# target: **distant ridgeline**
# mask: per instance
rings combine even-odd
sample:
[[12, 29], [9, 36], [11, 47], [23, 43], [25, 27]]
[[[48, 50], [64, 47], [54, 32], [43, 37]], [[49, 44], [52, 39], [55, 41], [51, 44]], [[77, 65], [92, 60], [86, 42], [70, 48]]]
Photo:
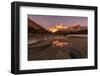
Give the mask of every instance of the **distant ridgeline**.
[[81, 26], [80, 24], [76, 24], [67, 26], [61, 25], [63, 24], [57, 25], [53, 25], [55, 26], [50, 27], [47, 29], [44, 28], [40, 25], [35, 22], [29, 18], [28, 19], [28, 33], [31, 34], [61, 34], [65, 35], [70, 34], [87, 34], [88, 33], [87, 26]]

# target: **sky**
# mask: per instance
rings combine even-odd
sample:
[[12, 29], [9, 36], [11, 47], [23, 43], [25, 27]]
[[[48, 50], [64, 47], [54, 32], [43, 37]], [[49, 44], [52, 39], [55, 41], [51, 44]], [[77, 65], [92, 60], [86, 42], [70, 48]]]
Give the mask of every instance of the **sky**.
[[82, 26], [88, 26], [88, 17], [84, 17], [72, 16], [59, 16], [45, 15], [28, 15], [28, 17], [34, 21], [42, 26], [42, 27], [46, 28], [59, 24], [57, 25], [62, 24], [66, 26], [69, 26], [75, 24], [80, 24]]

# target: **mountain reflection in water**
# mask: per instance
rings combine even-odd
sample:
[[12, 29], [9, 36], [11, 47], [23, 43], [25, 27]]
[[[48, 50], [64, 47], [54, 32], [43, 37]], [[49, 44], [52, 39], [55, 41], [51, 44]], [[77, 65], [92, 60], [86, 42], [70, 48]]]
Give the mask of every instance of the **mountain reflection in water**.
[[63, 48], [64, 46], [68, 46], [66, 47], [70, 46], [70, 42], [60, 39], [57, 39], [52, 41], [52, 45], [54, 45], [54, 46]]
[[51, 35], [53, 36], [49, 35], [35, 35], [32, 37], [30, 37], [28, 41], [29, 41], [28, 44], [28, 59], [29, 61], [34, 60], [46, 60], [61, 59], [73, 59], [82, 58], [86, 58], [88, 57], [88, 53], [87, 46], [88, 48], [87, 43], [87, 36], [84, 35], [80, 36], [76, 35], [76, 36], [74, 35], [66, 36], [62, 36], [58, 35], [60, 36]]

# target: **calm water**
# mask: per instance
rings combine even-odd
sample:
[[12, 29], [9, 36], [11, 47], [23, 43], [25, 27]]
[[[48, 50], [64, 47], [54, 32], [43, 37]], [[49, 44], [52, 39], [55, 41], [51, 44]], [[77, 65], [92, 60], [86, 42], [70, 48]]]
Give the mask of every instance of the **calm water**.
[[53, 36], [49, 35], [34, 35], [30, 37], [29, 36], [28, 43], [28, 60], [45, 60], [60, 59], [74, 59], [81, 58], [85, 58], [89, 57], [87, 55], [88, 50], [87, 52], [87, 35], [69, 35], [65, 36], [61, 35], [57, 36], [59, 35], [51, 35]]

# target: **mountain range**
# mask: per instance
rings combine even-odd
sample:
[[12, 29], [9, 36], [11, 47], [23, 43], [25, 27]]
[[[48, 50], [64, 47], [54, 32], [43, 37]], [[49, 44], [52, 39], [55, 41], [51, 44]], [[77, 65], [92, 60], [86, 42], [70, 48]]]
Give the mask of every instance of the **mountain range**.
[[87, 26], [81, 26], [80, 24], [68, 25], [64, 26], [66, 25], [59, 24], [61, 25], [57, 25], [50, 27], [49, 26], [49, 31], [50, 29], [53, 33], [58, 34], [66, 34], [64, 35], [69, 34], [87, 34]]
[[61, 24], [52, 26], [53, 27], [49, 27], [48, 29], [43, 28], [40, 24], [38, 24], [34, 21], [29, 18], [28, 19], [28, 33], [31, 34], [65, 34], [63, 35], [71, 34], [87, 34], [87, 26], [81, 26], [80, 24], [76, 24], [68, 26], [65, 26]]

